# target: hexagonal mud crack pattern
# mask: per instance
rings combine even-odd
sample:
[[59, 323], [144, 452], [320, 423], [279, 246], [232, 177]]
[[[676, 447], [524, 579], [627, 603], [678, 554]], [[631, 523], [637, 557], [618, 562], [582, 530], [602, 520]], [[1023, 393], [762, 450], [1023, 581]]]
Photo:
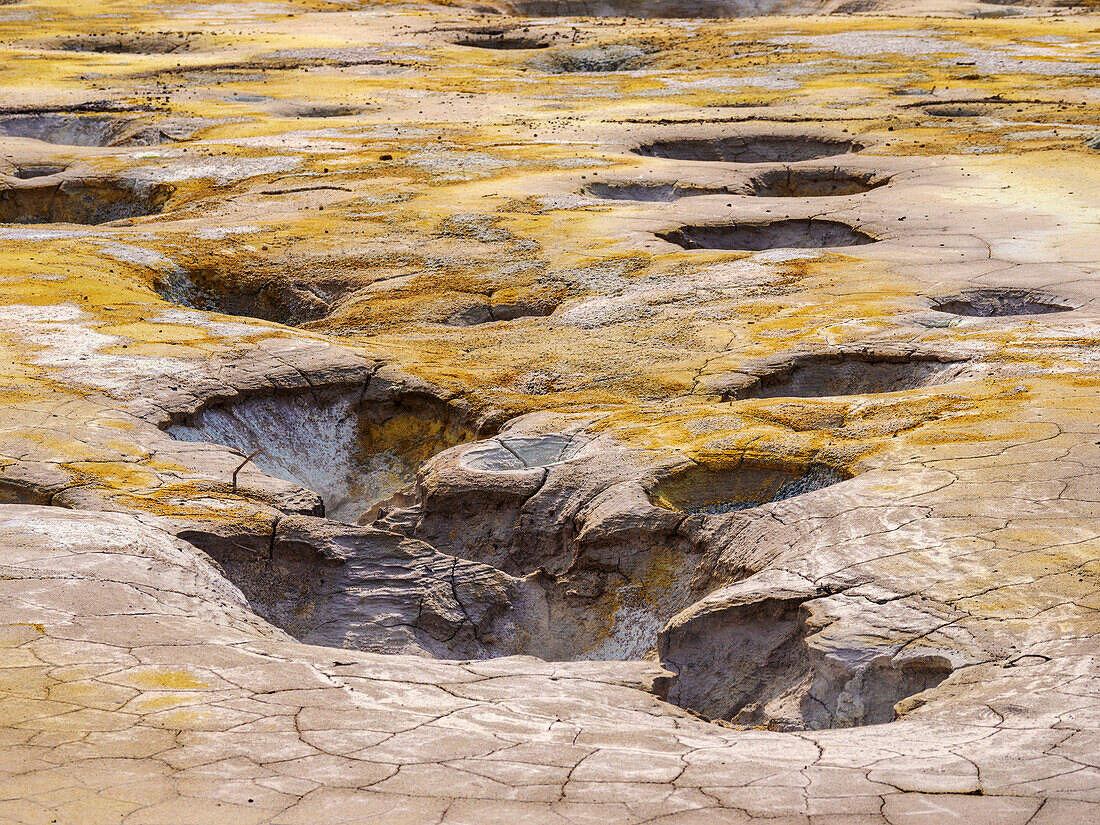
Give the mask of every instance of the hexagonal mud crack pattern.
[[915, 1], [501, 0], [147, 4], [0, 0], [0, 246], [0, 744], [0, 820], [14, 824], [510, 823], [900, 825], [932, 820], [1034, 825], [1095, 821], [1100, 810], [1096, 654], [1100, 543], [1096, 402], [1100, 354], [1095, 9], [1036, 1], [995, 22], [977, 0], [945, 0], [935, 20]]

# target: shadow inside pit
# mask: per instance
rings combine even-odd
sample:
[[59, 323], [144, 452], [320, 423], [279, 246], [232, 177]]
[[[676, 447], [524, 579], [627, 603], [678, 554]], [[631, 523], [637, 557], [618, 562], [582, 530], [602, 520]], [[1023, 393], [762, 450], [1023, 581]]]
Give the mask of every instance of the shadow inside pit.
[[845, 481], [846, 477], [837, 471], [825, 465], [813, 464], [803, 468], [789, 468], [760, 464], [744, 463], [733, 469], [717, 469], [696, 465], [671, 475], [650, 490], [650, 500], [659, 507], [691, 514], [719, 515], [754, 508], [768, 503], [782, 501]]
[[[174, 187], [164, 184], [149, 184], [115, 178], [89, 178], [0, 188], [0, 223], [21, 224], [64, 223], [94, 225], [160, 213], [174, 191]], [[40, 173], [29, 175], [32, 179], [50, 175], [56, 167], [29, 167]]]
[[36, 178], [51, 176], [63, 172], [68, 168], [67, 166], [50, 164], [26, 164], [17, 167], [11, 177], [23, 180], [28, 180]]
[[821, 397], [898, 392], [945, 384], [960, 379], [969, 367], [969, 362], [946, 360], [933, 356], [891, 356], [860, 352], [805, 355], [721, 392], [721, 398], [726, 401], [750, 398]]
[[692, 18], [728, 18], [761, 15], [815, 13], [819, 11], [819, 6], [798, 0], [501, 0], [500, 4], [511, 14], [534, 17], [624, 17], [669, 19]]
[[332, 284], [331, 294], [313, 283], [311, 279], [272, 272], [264, 273], [262, 265], [243, 263], [237, 269], [201, 266], [165, 273], [155, 288], [159, 296], [170, 303], [196, 310], [257, 319], [292, 326], [298, 326], [325, 318], [329, 313], [337, 295], [342, 295], [348, 288], [345, 283]]
[[670, 183], [591, 183], [584, 190], [585, 194], [605, 200], [621, 200], [641, 202], [669, 202], [688, 197], [718, 194], [727, 194], [729, 190], [724, 188], [703, 187]]
[[[522, 577], [502, 575], [491, 559], [481, 559], [486, 541], [476, 527], [517, 529], [525, 495], [513, 500], [500, 485], [476, 486], [463, 481], [430, 512], [406, 494], [419, 466], [438, 451], [475, 436], [444, 403], [429, 397], [368, 398], [364, 391], [333, 391], [253, 398], [212, 407], [169, 429], [175, 439], [226, 444], [246, 453], [263, 448], [255, 463], [266, 472], [321, 494], [331, 517], [377, 523], [381, 530], [366, 531], [316, 519], [287, 519], [272, 542], [252, 555], [210, 549], [263, 615], [311, 643], [380, 651], [399, 641], [385, 621], [407, 625], [435, 656], [477, 658], [523, 653], [551, 660], [636, 659], [651, 654], [656, 638], [661, 661], [679, 674], [669, 700], [713, 718], [799, 728], [841, 727], [891, 721], [895, 704], [942, 681], [952, 671], [941, 659], [877, 660], [853, 674], [814, 660], [802, 605], [812, 593], [711, 611], [698, 620], [665, 623], [693, 602], [689, 581], [698, 558], [671, 534], [630, 532], [606, 547], [596, 545], [558, 574], [540, 568]], [[789, 468], [745, 464], [728, 471], [697, 466], [673, 475], [649, 492], [656, 504], [683, 512], [722, 514], [800, 495], [845, 480], [839, 472], [823, 465]], [[466, 457], [464, 465], [484, 473], [525, 471], [573, 460], [585, 443], [563, 433], [538, 436], [497, 436], [483, 441]], [[403, 495], [398, 521], [375, 521], [372, 511]], [[435, 517], [439, 536], [401, 529], [401, 517], [412, 515], [408, 528]], [[245, 475], [241, 490], [262, 499], [256, 478]], [[531, 551], [536, 536], [524, 534], [510, 543]], [[437, 587], [443, 589], [418, 603], [401, 601]], [[437, 603], [444, 596], [456, 600], [453, 609]], [[405, 545], [403, 535], [429, 543]], [[599, 559], [615, 559], [612, 569]], [[545, 539], [572, 540], [566, 534]]]
[[689, 621], [673, 622], [661, 633], [661, 663], [678, 674], [667, 700], [711, 719], [727, 720], [735, 724], [790, 731], [847, 728], [888, 723], [924, 703], [917, 695], [939, 685], [954, 672], [948, 659], [937, 655], [895, 656], [883, 655], [866, 662], [826, 658], [807, 643], [817, 629], [805, 595], [777, 593], [772, 597], [718, 602]]
[[41, 112], [28, 114], [0, 115], [0, 136], [34, 139], [52, 144], [91, 147], [101, 147], [121, 145], [150, 145], [163, 142], [165, 138], [158, 130], [148, 127], [140, 121], [129, 117], [110, 115], [67, 112]]
[[144, 54], [157, 55], [170, 54], [190, 50], [191, 38], [183, 32], [164, 32], [162, 33], [92, 33], [62, 37], [44, 44], [45, 47], [66, 51], [108, 54]]
[[536, 50], [548, 48], [558, 34], [531, 34], [530, 29], [506, 28], [482, 28], [467, 31], [451, 41], [453, 45], [490, 50]]
[[625, 71], [640, 68], [647, 62], [648, 56], [644, 50], [636, 46], [626, 45], [609, 45], [555, 50], [530, 61], [530, 65], [550, 73], [560, 74], [573, 73], [593, 73]]
[[690, 225], [656, 235], [662, 239], [686, 249], [707, 249], [741, 251], [758, 251], [781, 248], [810, 248], [847, 247], [875, 243], [876, 238], [848, 224], [836, 220], [785, 219], [783, 220], [749, 222], [725, 225]]
[[244, 456], [260, 450], [253, 463], [264, 472], [312, 491], [323, 499], [326, 517], [351, 524], [370, 521], [380, 506], [403, 502], [421, 464], [437, 452], [474, 437], [473, 433], [448, 406], [426, 395], [407, 393], [396, 399], [366, 400], [362, 393], [332, 390], [293, 394], [276, 397], [258, 397], [212, 406], [167, 429], [176, 440], [220, 444], [236, 449]]
[[1072, 311], [1077, 307], [1053, 297], [1025, 289], [1003, 289], [990, 288], [971, 290], [957, 295], [940, 299], [933, 304], [932, 308], [937, 311], [965, 317], [999, 317], [1037, 315]]
[[639, 146], [633, 152], [645, 156], [677, 160], [743, 163], [782, 163], [803, 161], [861, 151], [863, 145], [853, 140], [807, 136], [764, 135], [760, 136], [737, 136], [724, 138], [660, 140]]
[[874, 173], [833, 167], [826, 169], [808, 169], [788, 168], [772, 170], [755, 175], [750, 182], [751, 194], [761, 197], [807, 197], [844, 196], [863, 193], [887, 184], [891, 178]]

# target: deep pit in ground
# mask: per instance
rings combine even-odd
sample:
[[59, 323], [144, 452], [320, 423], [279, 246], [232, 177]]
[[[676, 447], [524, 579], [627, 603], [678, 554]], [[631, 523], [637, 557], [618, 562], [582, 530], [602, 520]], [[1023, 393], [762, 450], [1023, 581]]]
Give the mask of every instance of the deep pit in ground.
[[529, 65], [547, 72], [558, 74], [575, 73], [600, 73], [625, 71], [640, 68], [647, 62], [648, 56], [644, 49], [631, 45], [609, 45], [562, 49], [539, 55], [530, 61]]
[[[943, 663], [882, 661], [855, 674], [813, 660], [801, 607], [807, 596], [723, 608], [683, 623], [701, 595], [690, 587], [702, 550], [679, 532], [683, 514], [704, 514], [707, 519], [745, 519], [750, 508], [815, 492], [845, 480], [844, 473], [818, 463], [799, 468], [748, 461], [729, 467], [693, 467], [673, 473], [647, 492], [661, 517], [616, 525], [599, 540], [582, 543], [572, 531], [578, 510], [553, 514], [566, 487], [538, 499], [550, 471], [581, 479], [605, 461], [602, 452], [584, 453], [591, 437], [584, 434], [475, 434], [461, 413], [434, 397], [368, 386], [250, 398], [213, 406], [168, 429], [176, 439], [230, 445], [243, 455], [262, 449], [253, 462], [264, 472], [320, 494], [329, 515], [341, 521], [288, 514], [250, 555], [222, 547], [211, 552], [261, 615], [310, 643], [394, 652], [394, 633], [411, 629], [431, 656], [468, 659], [523, 654], [554, 660], [634, 660], [657, 654], [679, 675], [670, 700], [713, 718], [749, 723], [779, 718], [791, 727], [829, 727], [890, 721], [894, 702], [940, 682], [950, 671]], [[240, 493], [263, 499], [265, 487], [251, 469], [241, 479]], [[795, 711], [763, 711], [764, 704], [792, 695], [800, 704]], [[494, 544], [510, 558], [491, 555]]]
[[745, 183], [719, 187], [667, 182], [606, 181], [590, 183], [582, 190], [583, 194], [606, 200], [621, 200], [641, 202], [669, 202], [689, 197], [726, 194], [762, 197], [810, 197], [843, 196], [863, 193], [887, 184], [891, 178], [872, 172], [831, 167], [820, 169], [812, 168], [785, 167], [756, 174]]
[[722, 138], [657, 140], [637, 147], [633, 152], [645, 156], [676, 160], [745, 163], [791, 163], [857, 152], [864, 148], [862, 144], [848, 139], [782, 135], [760, 135], [756, 136], [733, 136]]
[[170, 54], [189, 50], [193, 39], [183, 32], [137, 33], [120, 33], [104, 32], [65, 36], [43, 43], [43, 47], [75, 52], [85, 52], [107, 54], [146, 54], [155, 55]]
[[242, 260], [226, 266], [184, 265], [178, 269], [164, 274], [156, 287], [157, 293], [167, 302], [197, 310], [251, 318], [292, 326], [297, 326], [322, 319], [329, 314], [335, 301], [351, 289], [345, 280], [337, 279], [327, 282], [312, 275], [283, 271], [263, 261]]
[[[0, 223], [25, 224], [53, 223], [98, 224], [160, 213], [174, 191], [173, 187], [165, 184], [151, 184], [117, 178], [88, 178], [66, 180], [55, 183], [37, 182], [33, 184], [5, 187], [0, 188]], [[47, 169], [43, 176], [51, 174]]]
[[0, 115], [0, 136], [32, 139], [58, 145], [97, 147], [124, 145], [147, 145], [162, 142], [163, 138], [155, 129], [151, 129], [135, 118], [115, 115], [78, 113], [72, 112], [43, 112], [39, 113]]
[[[943, 656], [906, 653], [904, 646], [891, 653], [861, 650], [834, 652], [815, 643], [814, 635], [827, 626], [831, 609], [823, 603], [833, 597], [843, 598], [843, 585], [818, 584], [767, 566], [758, 574], [748, 568], [741, 578], [710, 590], [668, 621], [659, 634], [658, 659], [676, 675], [667, 700], [711, 719], [781, 730], [820, 729], [888, 723], [906, 710], [906, 700], [941, 683], [953, 670]], [[766, 503], [787, 501], [831, 487], [849, 478], [844, 472], [823, 464], [796, 465], [745, 460], [734, 466], [697, 464], [673, 473], [648, 490], [654, 505], [706, 519], [737, 513], [729, 518], [751, 519], [750, 510]], [[787, 504], [770, 529], [782, 530], [793, 505]], [[738, 559], [752, 553], [750, 544], [736, 549]], [[704, 521], [703, 535], [714, 534]], [[752, 535], [751, 521], [741, 524]]]
[[472, 29], [464, 32], [451, 41], [453, 45], [490, 50], [536, 50], [548, 48], [554, 40], [565, 36], [558, 33], [541, 33], [532, 34], [530, 28], [501, 28], [487, 27], [479, 29]]
[[415, 480], [417, 467], [433, 454], [475, 436], [463, 421], [445, 405], [429, 396], [409, 393], [396, 400], [368, 399], [347, 391], [322, 391], [277, 397], [258, 397], [210, 407], [167, 430], [176, 440], [209, 442], [228, 446], [246, 455], [261, 450], [252, 463], [265, 472], [316, 493], [323, 499], [326, 517], [352, 524], [368, 519], [378, 508], [409, 492]]
[[[554, 435], [476, 435], [460, 413], [430, 396], [403, 394], [396, 399], [379, 399], [376, 392], [333, 390], [317, 394], [300, 392], [284, 396], [251, 398], [213, 406], [168, 429], [173, 438], [230, 446], [243, 457], [262, 450], [251, 462], [262, 471], [320, 496], [327, 516], [348, 525], [359, 523], [424, 542], [444, 561], [482, 566], [485, 575], [508, 581], [508, 611], [479, 631], [480, 648], [436, 647], [437, 654], [461, 658], [519, 654], [536, 655], [549, 660], [638, 660], [655, 649], [658, 631], [667, 619], [689, 603], [689, 582], [699, 557], [685, 539], [667, 531], [679, 518], [656, 519], [666, 527], [614, 535], [584, 546], [577, 545], [573, 512], [547, 517], [560, 493], [528, 503], [549, 471], [575, 472], [570, 464], [588, 439]], [[317, 602], [309, 574], [272, 574], [264, 551], [259, 559], [225, 558], [224, 549], [203, 547], [220, 561], [262, 615], [296, 633], [318, 631], [286, 606]], [[325, 549], [298, 540], [292, 560], [295, 570], [313, 564], [335, 576]], [[335, 523], [342, 547], [371, 546], [372, 539]], [[446, 461], [436, 467], [435, 457], [446, 458], [448, 448], [479, 436], [483, 439], [461, 449], [460, 468]], [[244, 473], [240, 492], [264, 499], [264, 491]], [[331, 591], [325, 599], [335, 605], [347, 596]], [[282, 568], [288, 567], [286, 543], [281, 543]], [[393, 598], [380, 591], [375, 599]]]
[[898, 392], [940, 385], [964, 378], [970, 365], [967, 361], [948, 359], [933, 355], [888, 355], [865, 352], [806, 354], [769, 370], [761, 370], [754, 376], [744, 376], [733, 385], [721, 390], [722, 400], [754, 398], [804, 397], [821, 397]]
[[1017, 110], [1016, 105], [1008, 101], [984, 100], [966, 101], [944, 102], [924, 104], [920, 107], [928, 115], [941, 118], [968, 118], [991, 117], [1007, 118], [1014, 114], [1023, 113], [1023, 109]]
[[65, 171], [69, 167], [62, 165], [42, 163], [38, 164], [24, 164], [17, 166], [11, 176], [23, 180], [27, 180], [59, 174]]
[[667, 183], [602, 182], [589, 184], [584, 190], [585, 194], [601, 199], [612, 200], [622, 200], [642, 202], [671, 202], [681, 198], [717, 194], [725, 194], [730, 191], [725, 188], [705, 187]]
[[760, 173], [754, 176], [749, 183], [752, 195], [763, 197], [803, 197], [844, 196], [863, 193], [889, 183], [888, 177], [869, 172], [834, 167], [825, 169], [812, 169], [787, 167]]
[[1025, 289], [1001, 288], [972, 289], [957, 295], [937, 299], [931, 308], [937, 311], [967, 317], [997, 317], [1038, 315], [1071, 311], [1077, 309], [1070, 302], [1041, 293]]
[[803, 594], [779, 591], [711, 599], [693, 607], [694, 614], [689, 620], [673, 619], [660, 636], [661, 663], [678, 674], [667, 699], [710, 718], [775, 730], [830, 729], [889, 723], [912, 702], [913, 696], [938, 685], [953, 673], [950, 663], [939, 655], [880, 655], [868, 661], [829, 658], [811, 644], [816, 631], [813, 598]]
[[844, 222], [833, 220], [801, 219], [784, 219], [772, 221], [756, 221], [733, 224], [693, 225], [684, 226], [671, 231], [656, 234], [662, 239], [688, 250], [703, 249], [742, 251], [758, 251], [782, 248], [815, 248], [848, 247], [874, 243], [876, 238]]
[[[685, 18], [729, 18], [761, 15], [810, 13], [819, 11], [820, 5], [809, 0], [501, 0], [493, 5], [510, 14], [534, 17], [623, 17], [672, 19]], [[484, 2], [479, 2], [477, 6], [484, 7]]]
[[691, 514], [720, 515], [749, 509], [773, 502], [781, 501], [822, 489], [845, 480], [845, 476], [826, 465], [815, 464], [802, 468], [794, 468], [756, 463], [744, 463], [733, 469], [718, 469], [697, 465], [681, 471], [662, 481], [650, 490], [650, 498], [655, 505], [668, 509]]

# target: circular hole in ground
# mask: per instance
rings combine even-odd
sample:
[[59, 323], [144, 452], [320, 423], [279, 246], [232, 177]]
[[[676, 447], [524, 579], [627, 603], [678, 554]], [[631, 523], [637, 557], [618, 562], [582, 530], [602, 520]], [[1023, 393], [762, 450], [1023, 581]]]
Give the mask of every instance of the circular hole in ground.
[[160, 213], [175, 189], [167, 184], [146, 184], [115, 178], [65, 180], [50, 184], [41, 183], [0, 188], [0, 223], [27, 224], [54, 223], [68, 223], [92, 225]]
[[510, 301], [494, 303], [487, 301], [478, 301], [447, 317], [444, 322], [448, 325], [461, 327], [474, 326], [490, 323], [517, 320], [521, 318], [531, 318], [548, 317], [558, 308], [558, 299], [548, 299], [542, 300], [528, 300], [518, 299]]
[[721, 188], [684, 185], [673, 183], [592, 183], [583, 190], [585, 194], [602, 199], [611, 200], [622, 200], [642, 202], [669, 202], [686, 197], [728, 193], [727, 189]]
[[184, 267], [164, 274], [156, 287], [157, 293], [168, 302], [196, 310], [246, 317], [292, 326], [297, 326], [325, 318], [330, 312], [334, 303], [351, 288], [346, 281], [339, 279], [326, 280], [297, 274], [293, 271], [280, 271], [269, 261], [244, 259], [237, 262], [233, 267], [197, 265]]
[[189, 50], [192, 39], [182, 32], [176, 33], [89, 33], [62, 37], [43, 43], [44, 47], [67, 51], [112, 54], [169, 54]]
[[753, 398], [820, 397], [897, 392], [941, 385], [961, 378], [969, 366], [967, 361], [942, 360], [935, 356], [878, 356], [868, 353], [830, 353], [804, 356], [752, 378], [747, 377], [743, 383], [721, 391], [722, 400]]
[[314, 119], [349, 117], [359, 113], [363, 110], [357, 107], [337, 104], [325, 105], [304, 106], [299, 108], [288, 108], [287, 113], [295, 117]]
[[[504, 0], [498, 4], [504, 12], [519, 16], [536, 17], [613, 17], [669, 19], [690, 18], [726, 18], [772, 14], [791, 14], [800, 12], [788, 3], [763, 3], [747, 0]], [[803, 10], [807, 13], [813, 10], [808, 6]]]
[[749, 509], [773, 502], [780, 501], [825, 488], [845, 480], [846, 476], [825, 465], [815, 464], [800, 468], [744, 463], [731, 469], [694, 465], [665, 479], [650, 490], [650, 500], [657, 506], [685, 513], [717, 515]]
[[661, 663], [678, 674], [667, 700], [711, 718], [777, 730], [816, 730], [888, 723], [923, 702], [915, 696], [938, 685], [953, 673], [951, 663], [941, 655], [876, 655], [868, 661], [823, 658], [808, 642], [815, 632], [806, 604], [829, 593], [810, 594], [775, 588], [759, 591], [736, 592], [736, 584], [731, 593], [715, 593], [675, 618], [661, 631]]
[[764, 197], [800, 197], [843, 196], [863, 193], [887, 184], [891, 178], [871, 172], [843, 169], [834, 167], [827, 169], [811, 169], [789, 168], [772, 170], [755, 175], [749, 182], [753, 195]]
[[656, 235], [662, 239], [688, 250], [707, 249], [741, 251], [758, 251], [783, 248], [818, 248], [858, 246], [876, 242], [876, 238], [846, 223], [834, 220], [794, 219], [775, 220], [723, 225], [690, 225]]
[[857, 152], [864, 148], [863, 144], [847, 139], [781, 135], [761, 135], [757, 136], [733, 136], [724, 138], [659, 140], [639, 146], [632, 151], [643, 156], [692, 161], [711, 161], [741, 163], [775, 163], [796, 162]]
[[17, 166], [12, 175], [14, 178], [25, 180], [55, 175], [65, 171], [68, 167], [63, 165], [49, 164], [25, 164]]
[[[767, 592], [764, 597], [735, 599], [694, 610], [689, 581], [696, 559], [667, 535], [628, 533], [614, 546], [591, 548], [616, 561], [611, 569], [593, 557], [558, 576], [544, 571], [490, 583], [491, 568], [462, 568], [461, 559], [415, 546], [400, 547], [393, 534], [328, 528], [301, 518], [271, 541], [270, 557], [220, 551], [215, 555], [264, 616], [311, 642], [383, 650], [393, 637], [381, 625], [402, 615], [400, 598], [419, 594], [411, 580], [455, 594], [455, 615], [414, 606], [406, 619], [436, 655], [466, 658], [529, 653], [553, 660], [638, 658], [653, 647], [654, 637], [670, 616], [677, 616], [660, 635], [659, 659], [679, 675], [669, 699], [711, 717], [794, 728], [825, 728], [891, 721], [895, 704], [944, 680], [951, 666], [939, 657], [879, 658], [857, 672], [820, 666], [808, 652], [801, 604], [820, 594]], [[379, 393], [333, 389], [238, 401], [213, 407], [168, 430], [177, 439], [228, 444], [246, 454], [263, 449], [254, 461], [266, 472], [322, 494], [331, 514], [348, 520], [390, 501], [408, 501], [407, 487], [422, 461], [450, 445], [475, 437], [456, 412], [436, 399], [411, 393], [379, 401]], [[844, 479], [840, 473], [821, 464], [789, 469], [751, 464], [728, 469], [697, 466], [667, 478], [651, 492], [658, 504], [685, 512], [728, 512], [794, 496]], [[572, 460], [585, 445], [584, 437], [553, 433], [544, 435], [497, 435], [464, 456], [463, 465], [489, 475], [528, 471]], [[458, 482], [480, 505], [468, 517], [493, 521], [492, 484], [477, 488]], [[470, 526], [447, 499], [451, 541], [461, 539]], [[241, 491], [262, 498], [265, 491], [252, 472], [241, 478]], [[520, 496], [501, 514], [514, 523], [526, 497]]]
[[467, 31], [452, 41], [453, 45], [490, 50], [535, 50], [549, 48], [554, 35], [540, 34], [532, 34], [529, 29], [509, 28], [484, 28]]
[[971, 290], [952, 296], [939, 299], [934, 303], [932, 308], [937, 311], [967, 317], [993, 317], [1037, 315], [1071, 311], [1077, 308], [1068, 302], [1026, 289], [988, 288]]
[[975, 118], [992, 114], [993, 108], [988, 105], [970, 104], [942, 104], [940, 105], [931, 105], [924, 107], [925, 113], [934, 117], [951, 118]]
[[551, 73], [593, 73], [625, 71], [642, 67], [646, 63], [647, 57], [646, 51], [636, 46], [626, 45], [610, 45], [556, 50], [530, 61], [530, 65]]
[[407, 393], [388, 400], [365, 400], [363, 391], [321, 390], [275, 397], [258, 397], [212, 406], [167, 429], [176, 440], [222, 444], [247, 455], [260, 450], [251, 463], [267, 473], [316, 493], [324, 503], [326, 517], [351, 524], [372, 518], [380, 506], [403, 502], [416, 478], [416, 468], [434, 454], [475, 437], [473, 432], [452, 408], [425, 394]]
[[45, 112], [0, 116], [0, 136], [34, 139], [52, 144], [93, 147], [113, 146], [131, 143], [151, 144], [164, 141], [164, 137], [154, 130], [143, 129], [141, 122], [132, 118], [110, 115], [63, 112]]

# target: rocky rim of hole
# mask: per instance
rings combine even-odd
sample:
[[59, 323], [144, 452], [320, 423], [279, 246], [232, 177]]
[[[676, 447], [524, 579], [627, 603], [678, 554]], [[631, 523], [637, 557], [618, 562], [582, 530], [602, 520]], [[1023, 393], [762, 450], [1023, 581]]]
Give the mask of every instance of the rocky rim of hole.
[[983, 318], [1040, 315], [1073, 311], [1080, 307], [1078, 302], [1043, 291], [1024, 288], [1008, 288], [984, 287], [966, 290], [953, 295], [947, 295], [934, 298], [931, 308], [936, 311], [959, 316]]
[[685, 225], [669, 231], [655, 233], [659, 238], [688, 250], [758, 251], [787, 248], [826, 248], [858, 246], [874, 243], [878, 238], [845, 222], [829, 219], [799, 219], [760, 220], [732, 223]]
[[752, 195], [760, 197], [813, 197], [846, 196], [864, 193], [888, 184], [892, 177], [871, 171], [832, 166], [823, 168], [789, 167], [764, 171], [755, 174], [748, 183]]
[[166, 138], [160, 130], [140, 119], [130, 116], [58, 110], [29, 113], [0, 114], [0, 137], [26, 138], [59, 145], [102, 147], [125, 145], [152, 145], [163, 143]]
[[700, 464], [695, 464], [666, 477], [649, 490], [650, 500], [657, 506], [683, 513], [701, 515], [720, 515], [750, 509], [774, 502], [783, 501], [839, 483], [847, 479], [844, 474], [826, 465], [818, 464], [796, 467], [753, 461], [743, 461], [734, 468], [713, 468]]
[[708, 389], [727, 401], [755, 398], [822, 397], [899, 392], [948, 384], [977, 374], [977, 367], [966, 355], [941, 352], [918, 352], [879, 348], [861, 348], [790, 354], [780, 359], [767, 359], [757, 364], [747, 366], [740, 372], [715, 378], [708, 382]]
[[648, 52], [638, 46], [627, 44], [597, 45], [574, 48], [564, 48], [541, 54], [529, 61], [528, 65], [554, 74], [616, 72], [642, 68], [648, 61]]
[[568, 38], [565, 33], [554, 31], [532, 31], [530, 27], [520, 27], [486, 27], [463, 30], [453, 35], [449, 42], [453, 45], [480, 49], [509, 51], [538, 50], [548, 48], [557, 41], [564, 41]]
[[478, 0], [477, 6], [483, 9], [487, 7], [503, 14], [534, 17], [622, 17], [676, 19], [681, 18], [726, 18], [778, 14], [801, 14], [819, 12], [824, 4], [816, 0]]
[[603, 181], [589, 184], [582, 190], [583, 194], [604, 200], [619, 200], [641, 202], [669, 202], [688, 197], [733, 193], [731, 189], [726, 187], [710, 187], [687, 184], [661, 182], [644, 183], [632, 181]]
[[791, 134], [759, 134], [704, 138], [673, 138], [656, 140], [638, 146], [631, 151], [642, 156], [687, 161], [742, 163], [792, 163], [858, 152], [865, 148], [864, 144], [853, 139]]
[[15, 224], [65, 223], [93, 225], [157, 214], [161, 213], [175, 190], [173, 186], [114, 177], [65, 178], [49, 180], [57, 174], [47, 169], [42, 175], [32, 175], [24, 182], [6, 186], [0, 183], [0, 223]]
[[326, 318], [336, 302], [351, 288], [343, 279], [333, 279], [330, 284], [307, 276], [264, 267], [261, 261], [237, 261], [232, 272], [225, 267], [204, 265], [178, 266], [163, 273], [156, 287], [157, 295], [170, 303], [192, 309], [261, 320], [292, 326], [298, 326]]
[[[21, 180], [27, 180], [58, 175], [66, 171], [69, 167], [65, 165], [44, 162], [38, 163], [25, 163], [16, 163], [7, 174], [11, 177]], [[6, 174], [0, 170], [0, 175]]]
[[709, 186], [673, 181], [640, 182], [635, 180], [616, 181], [612, 180], [590, 183], [581, 190], [583, 194], [605, 200], [619, 200], [641, 202], [670, 202], [689, 197], [726, 194], [740, 196], [765, 197], [813, 197], [846, 196], [864, 193], [888, 184], [891, 180], [891, 176], [871, 171], [833, 166], [821, 168], [785, 166], [756, 173], [746, 181], [723, 186]]
[[[783, 724], [793, 728], [889, 722], [895, 703], [948, 675], [945, 668], [884, 661], [874, 673], [847, 670], [817, 656], [807, 629], [789, 617], [832, 591], [826, 587], [793, 595], [782, 611], [759, 622], [760, 599], [726, 599], [728, 587], [707, 593], [709, 575], [697, 576], [695, 569], [724, 532], [682, 526], [752, 519], [751, 508], [773, 500], [789, 508], [799, 494], [823, 495], [846, 475], [822, 464], [795, 468], [752, 461], [728, 468], [702, 468], [716, 477], [701, 485], [688, 483], [701, 466], [681, 459], [663, 461], [664, 470], [646, 469], [631, 449], [553, 414], [532, 413], [488, 437], [484, 426], [454, 424], [465, 414], [422, 391], [400, 391], [404, 379], [374, 373], [365, 386], [285, 393], [214, 404], [169, 431], [177, 438], [230, 444], [244, 452], [263, 447], [262, 469], [290, 480], [279, 485], [249, 466], [241, 477], [240, 494], [266, 500], [275, 489], [291, 507], [278, 522], [273, 535], [250, 551], [248, 543], [190, 528], [180, 535], [216, 557], [260, 614], [310, 643], [461, 658], [530, 654], [550, 660], [637, 659], [658, 647], [663, 663], [680, 674], [669, 699], [713, 718], [776, 718], [776, 708], [758, 709], [742, 697], [747, 672], [754, 675], [752, 697], [762, 703], [780, 695], [827, 705], [784, 711]], [[370, 525], [358, 526], [317, 517], [301, 485], [320, 492], [338, 516], [340, 495], [349, 499], [348, 471], [389, 452], [394, 459], [406, 441], [422, 452], [405, 454], [404, 478], [416, 484], [390, 512], [376, 509]], [[725, 671], [707, 639], [736, 640], [748, 670]], [[738, 506], [707, 512], [713, 490], [717, 482]], [[766, 639], [776, 639], [796, 668], [777, 667]], [[392, 461], [379, 464], [379, 481], [394, 482]], [[465, 427], [455, 447], [441, 437], [455, 426]], [[218, 446], [196, 443], [208, 465]], [[679, 509], [652, 503], [649, 496], [672, 498]], [[655, 472], [656, 486], [647, 489], [638, 479]], [[410, 431], [408, 415], [422, 423]], [[227, 453], [225, 467], [240, 462]]]
[[194, 37], [182, 32], [156, 32], [140, 33], [100, 32], [74, 34], [43, 41], [38, 45], [42, 48], [74, 52], [84, 52], [110, 54], [138, 54], [161, 55], [188, 51], [193, 47]]

